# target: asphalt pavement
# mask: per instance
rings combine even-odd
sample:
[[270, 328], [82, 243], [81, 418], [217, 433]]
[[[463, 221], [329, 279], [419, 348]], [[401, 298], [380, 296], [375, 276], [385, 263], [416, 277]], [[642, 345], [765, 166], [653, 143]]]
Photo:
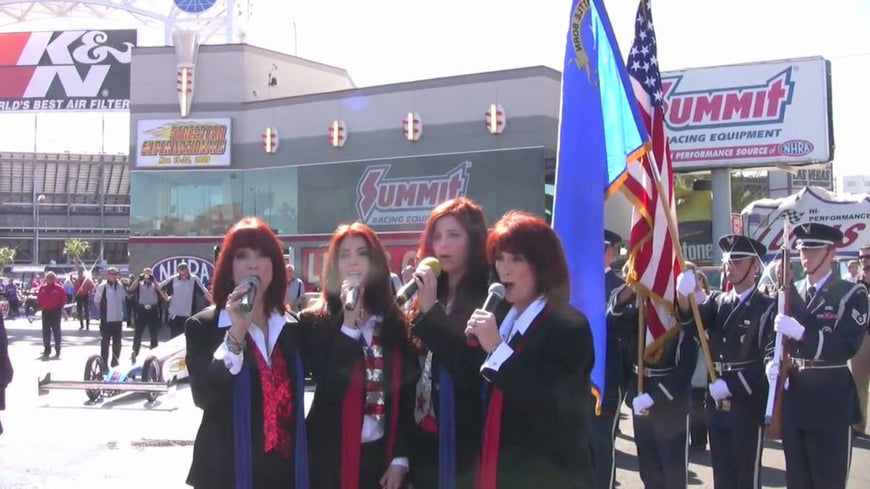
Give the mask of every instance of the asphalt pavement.
[[[114, 396], [97, 403], [89, 403], [84, 391], [53, 391], [43, 396], [38, 396], [37, 381], [50, 371], [53, 380], [82, 380], [87, 357], [99, 353], [100, 340], [96, 321], [89, 331], [79, 331], [77, 322], [67, 321], [62, 324], [63, 345], [60, 360], [41, 361], [42, 337], [40, 321], [16, 320], [6, 322], [15, 377], [6, 392], [7, 410], [0, 413], [5, 432], [0, 437], [0, 488], [47, 488], [140, 487], [183, 488], [192, 455], [192, 446], [202, 413], [193, 404], [188, 385], [182, 382], [174, 393], [164, 395], [149, 404], [144, 394], [132, 393]], [[617, 440], [617, 488], [632, 489], [643, 487], [638, 474], [631, 422], [625, 410]], [[764, 487], [785, 488], [784, 456], [778, 442], [766, 442], [763, 458], [762, 482]], [[855, 439], [848, 489], [864, 489], [870, 486], [870, 440]], [[690, 455], [690, 486], [713, 488], [709, 451]], [[130, 364], [133, 331], [125, 327], [123, 331], [122, 366]], [[161, 341], [168, 338], [168, 329], [162, 328]], [[306, 397], [306, 409], [311, 399], [310, 392]], [[144, 345], [141, 354], [148, 353]]]

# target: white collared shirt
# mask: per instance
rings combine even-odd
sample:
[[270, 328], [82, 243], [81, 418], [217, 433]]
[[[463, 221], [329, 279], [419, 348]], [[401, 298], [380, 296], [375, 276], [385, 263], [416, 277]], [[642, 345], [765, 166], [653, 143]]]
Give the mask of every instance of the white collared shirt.
[[490, 369], [497, 372], [502, 364], [515, 352], [509, 345], [511, 339], [518, 334], [520, 335], [525, 334], [533, 321], [545, 307], [547, 303], [546, 297], [542, 295], [532, 302], [520, 315], [514, 305], [506, 315], [499, 328], [499, 332], [503, 342], [495, 348], [481, 367], [481, 371], [485, 369]]
[[[254, 343], [267, 363], [271, 368], [272, 362], [271, 355], [285, 324], [297, 322], [290, 314], [284, 315], [273, 312], [268, 319], [269, 343], [267, 347], [263, 333], [260, 328], [252, 324], [248, 331]], [[244, 351], [235, 354], [230, 351], [224, 341], [219, 346], [213, 356], [217, 360], [223, 362], [231, 374], [235, 375], [239, 373], [242, 367], [244, 358]], [[224, 309], [219, 312], [218, 325], [220, 329], [229, 328], [232, 324], [229, 315]]]
[[810, 281], [809, 277], [807, 277], [807, 283], [809, 287], [813, 287], [816, 289], [816, 293], [821, 290], [822, 287], [830, 277], [832, 273], [830, 270], [826, 275], [821, 278], [816, 284], [811, 284]]
[[749, 296], [753, 293], [756, 288], [755, 284], [748, 289], [743, 292], [738, 294], [735, 289], [733, 293], [738, 297], [739, 301], [738, 305], [744, 303]]
[[[372, 342], [373, 337], [376, 326], [382, 323], [382, 316], [370, 316], [368, 320], [358, 328], [354, 328], [344, 324], [341, 328], [342, 333], [358, 342], [361, 336], [365, 339], [365, 344], [370, 346]], [[362, 428], [361, 439], [362, 443], [372, 442], [381, 439], [385, 433], [385, 420], [383, 416], [380, 420], [372, 416], [364, 415]], [[392, 460], [391, 465], [396, 465], [404, 467], [409, 467], [409, 460], [405, 457], [397, 457]]]

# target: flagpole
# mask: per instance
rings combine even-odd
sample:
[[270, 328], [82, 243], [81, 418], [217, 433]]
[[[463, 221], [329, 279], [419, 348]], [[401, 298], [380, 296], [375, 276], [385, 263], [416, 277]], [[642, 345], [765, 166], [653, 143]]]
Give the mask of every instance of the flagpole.
[[[655, 182], [659, 196], [658, 201], [663, 207], [669, 231], [672, 237], [672, 243], [682, 271], [686, 271], [685, 259], [679, 241], [675, 217], [671, 211], [670, 206], [666, 205], [663, 199], [671, 194], [665, 192], [660, 172], [653, 151], [647, 153]], [[701, 319], [700, 312], [694, 294], [690, 294], [689, 299], [698, 333], [700, 343], [703, 353], [709, 376], [711, 382], [715, 382], [717, 379], [713, 364], [705, 329]]]
[[637, 361], [637, 395], [642, 395], [644, 392], [644, 372], [645, 368], [644, 361], [644, 355], [646, 335], [645, 326], [646, 320], [645, 313], [647, 298], [645, 297], [640, 297], [638, 313], [638, 338]]

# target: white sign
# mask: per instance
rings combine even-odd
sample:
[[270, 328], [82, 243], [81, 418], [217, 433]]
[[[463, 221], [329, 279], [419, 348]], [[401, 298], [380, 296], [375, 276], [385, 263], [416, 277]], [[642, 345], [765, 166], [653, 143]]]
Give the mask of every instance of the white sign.
[[678, 171], [723, 168], [757, 167], [778, 164], [796, 165], [827, 162], [832, 159], [829, 62], [821, 57], [694, 69], [662, 73], [662, 86], [665, 98], [664, 115], [674, 169]]
[[790, 188], [799, 188], [809, 186], [825, 188], [827, 190], [833, 190], [833, 181], [832, 162], [822, 168], [816, 169], [800, 169], [793, 175], [789, 173]]
[[182, 166], [203, 167], [229, 166], [231, 162], [231, 119], [227, 118], [211, 119], [149, 120], [138, 120], [136, 165], [140, 168], [151, 167], [178, 167]]
[[202, 258], [193, 256], [174, 256], [165, 258], [154, 264], [152, 268], [156, 282], [161, 282], [178, 273], [177, 270], [178, 266], [183, 263], [188, 265], [188, 268], [191, 274], [198, 277], [201, 281], [210, 282], [214, 274], [214, 264]]
[[839, 255], [857, 255], [859, 248], [864, 245], [870, 243], [870, 194], [859, 195], [839, 196], [818, 187], [807, 187], [796, 194], [782, 199], [762, 199], [751, 204], [742, 211], [744, 219], [746, 235], [758, 240], [766, 246], [768, 254], [775, 254], [782, 245], [783, 215], [787, 214], [795, 219], [794, 225], [816, 222], [832, 226], [841, 230], [844, 234], [844, 238], [837, 251]]

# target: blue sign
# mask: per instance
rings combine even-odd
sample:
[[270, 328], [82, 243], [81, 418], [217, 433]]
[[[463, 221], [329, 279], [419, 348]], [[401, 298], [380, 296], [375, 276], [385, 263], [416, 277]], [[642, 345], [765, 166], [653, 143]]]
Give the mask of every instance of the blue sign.
[[193, 256], [176, 256], [163, 259], [158, 262], [152, 267], [154, 275], [156, 281], [161, 282], [176, 274], [178, 265], [182, 263], [186, 263], [192, 275], [196, 276], [203, 282], [210, 283], [214, 274], [214, 264], [202, 258]]
[[215, 4], [216, 0], [174, 0], [175, 5], [181, 10], [187, 13], [200, 13], [210, 8]]

